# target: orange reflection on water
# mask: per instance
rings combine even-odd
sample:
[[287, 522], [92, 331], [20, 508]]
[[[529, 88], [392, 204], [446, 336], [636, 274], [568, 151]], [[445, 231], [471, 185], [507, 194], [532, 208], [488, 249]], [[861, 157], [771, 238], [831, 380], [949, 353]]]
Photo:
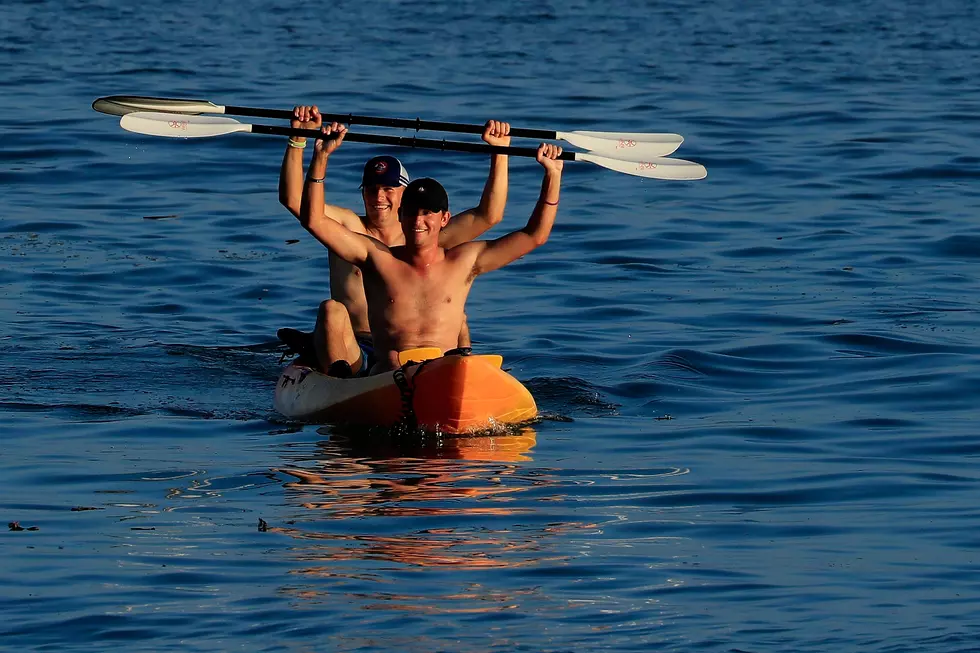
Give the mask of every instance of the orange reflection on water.
[[[557, 484], [555, 479], [526, 464], [537, 437], [533, 429], [526, 428], [516, 434], [475, 437], [453, 437], [416, 445], [384, 439], [334, 437], [318, 445], [318, 454], [312, 465], [293, 465], [275, 470], [291, 479], [284, 483], [290, 502], [306, 511], [285, 526], [273, 526], [268, 530], [290, 536], [303, 544], [292, 553], [302, 562], [329, 563], [308, 566], [294, 571], [307, 576], [332, 577], [344, 573], [337, 562], [373, 560], [395, 562], [418, 567], [491, 568], [516, 568], [559, 558], [544, 552], [541, 541], [565, 529], [561, 524], [550, 523], [545, 526], [514, 525], [513, 520], [500, 521], [510, 516], [536, 512], [531, 501], [521, 501], [521, 493]], [[446, 526], [446, 517], [458, 517], [462, 527]], [[365, 532], [350, 534], [350, 524], [363, 525]], [[325, 525], [346, 519], [341, 528]], [[389, 519], [398, 518], [396, 529]], [[392, 530], [402, 530], [402, 534], [391, 534]]]
[[[328, 546], [315, 546], [300, 553], [297, 558], [304, 561], [385, 560], [425, 567], [448, 566], [466, 568], [515, 568], [560, 558], [530, 555], [513, 559], [509, 556], [521, 553], [533, 554], [541, 551], [534, 537], [522, 540], [507, 539], [516, 535], [510, 532], [501, 533], [499, 538], [493, 532], [479, 536], [459, 534], [448, 528], [442, 534], [431, 531], [415, 535], [399, 536], [344, 535], [306, 532], [300, 529], [272, 526], [270, 530], [304, 540], [323, 542]], [[314, 566], [296, 570], [295, 573], [329, 576], [336, 574], [336, 567]]]
[[[522, 467], [508, 463], [530, 461], [527, 455], [537, 440], [534, 429], [526, 428], [515, 434], [490, 436], [446, 438], [414, 445], [385, 438], [335, 438], [320, 445], [321, 454], [316, 468], [286, 467], [274, 470], [296, 479], [283, 485], [302, 497], [302, 506], [309, 509], [325, 510], [327, 517], [338, 519], [368, 516], [427, 516], [460, 514], [461, 510], [467, 515], [505, 515], [517, 512], [518, 508], [484, 505], [489, 501], [496, 503], [509, 502], [507, 495], [518, 493], [526, 489], [526, 484], [506, 482]], [[482, 504], [462, 503], [456, 500], [479, 500]], [[424, 502], [441, 502], [442, 505], [418, 505]]]
[[[530, 453], [536, 442], [535, 430], [527, 428], [515, 434], [444, 438], [413, 441], [402, 438], [360, 438], [327, 431], [329, 439], [319, 443], [313, 456], [296, 458], [275, 471], [283, 477], [289, 511], [281, 524], [270, 524], [269, 531], [292, 538], [290, 580], [279, 591], [305, 604], [343, 601], [365, 610], [439, 615], [500, 613], [517, 610], [529, 602], [552, 603], [535, 580], [523, 578], [529, 568], [562, 567], [569, 555], [558, 548], [568, 532], [597, 526], [543, 516], [565, 498], [553, 471], [534, 466]], [[511, 583], [498, 586], [485, 574], [497, 574], [519, 568]]]
[[[499, 478], [513, 473], [513, 469], [473, 470], [466, 474], [456, 474], [455, 466], [435, 463], [420, 471], [418, 461], [400, 460], [391, 462], [404, 472], [424, 474], [410, 479], [385, 478], [363, 472], [353, 477], [335, 476], [335, 469], [329, 473], [317, 472], [295, 468], [282, 468], [275, 470], [298, 480], [285, 483], [284, 487], [297, 491], [308, 497], [301, 505], [306, 508], [327, 511], [326, 517], [338, 519], [367, 516], [397, 516], [446, 515], [457, 514], [461, 509], [456, 506], [434, 506], [404, 505], [409, 502], [425, 502], [492, 498], [502, 502], [505, 495], [524, 491], [524, 487], [508, 487]], [[515, 513], [518, 509], [495, 506], [465, 506], [465, 513], [469, 515], [503, 515]], [[480, 486], [458, 486], [462, 483], [475, 483], [481, 478], [476, 471], [491, 472], [497, 485]], [[393, 468], [386, 473], [398, 473]]]

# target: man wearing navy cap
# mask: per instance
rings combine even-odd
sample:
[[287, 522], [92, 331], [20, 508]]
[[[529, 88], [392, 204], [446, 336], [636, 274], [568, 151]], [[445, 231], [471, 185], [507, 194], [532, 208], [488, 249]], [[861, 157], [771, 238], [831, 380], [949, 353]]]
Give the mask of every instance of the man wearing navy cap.
[[[329, 251], [331, 298], [320, 303], [312, 341], [314, 353], [310, 351], [309, 335], [292, 329], [280, 329], [279, 338], [309, 359], [315, 358], [323, 370], [341, 376], [365, 372], [374, 362], [372, 337], [368, 317], [368, 305], [360, 270]], [[398, 211], [403, 193], [410, 180], [408, 172], [399, 160], [391, 156], [379, 156], [367, 161], [362, 177], [361, 190], [364, 206], [364, 216], [345, 208], [324, 204], [324, 216], [357, 233], [367, 235], [389, 246], [404, 245], [405, 237], [398, 219]], [[441, 233], [440, 245], [449, 247], [472, 240], [502, 220], [508, 191], [508, 163], [506, 155], [492, 155], [489, 174], [478, 206], [456, 215]], [[282, 162], [279, 187], [280, 202], [299, 219], [303, 192], [303, 150], [306, 138], [290, 138]], [[323, 120], [316, 106], [297, 106], [294, 110], [293, 128], [319, 129]], [[488, 145], [510, 145], [509, 123], [491, 120], [487, 122], [482, 138]], [[457, 341], [459, 347], [470, 346], [469, 333], [464, 319]]]
[[563, 164], [560, 146], [541, 143], [536, 158], [544, 171], [539, 198], [525, 227], [495, 240], [466, 242], [447, 248], [442, 245], [441, 233], [450, 223], [449, 201], [445, 190], [436, 180], [425, 178], [412, 181], [403, 191], [398, 213], [405, 244], [390, 246], [368, 234], [359, 233], [325, 215], [322, 180], [326, 173], [329, 156], [340, 146], [347, 131], [343, 125], [335, 123], [321, 129], [325, 137], [337, 133], [335, 138], [317, 140], [305, 182], [299, 220], [304, 227], [337, 256], [361, 269], [366, 290], [377, 361], [371, 368], [371, 374], [399, 367], [399, 352], [422, 347], [433, 347], [445, 352], [455, 347], [464, 316], [465, 303], [475, 278], [518, 259], [547, 241], [557, 213]]

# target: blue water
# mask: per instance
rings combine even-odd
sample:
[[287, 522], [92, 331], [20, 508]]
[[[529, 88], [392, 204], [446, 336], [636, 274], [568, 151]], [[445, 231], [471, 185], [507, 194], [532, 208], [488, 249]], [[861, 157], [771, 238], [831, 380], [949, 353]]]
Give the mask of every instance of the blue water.
[[[104, 2], [5, 0], [0, 17], [0, 518], [24, 529], [0, 531], [0, 648], [5, 650], [248, 651], [975, 651], [980, 633], [980, 408], [980, 155], [980, 7], [971, 1], [643, 2], [442, 3]], [[496, 117], [527, 128], [674, 131], [687, 137], [677, 156], [705, 163], [709, 178], [689, 183], [642, 180], [581, 163], [567, 165], [558, 223], [548, 246], [477, 282], [467, 308], [478, 350], [498, 352], [535, 395], [546, 418], [522, 433], [494, 437], [396, 440], [288, 422], [274, 414], [271, 398], [280, 360], [276, 328], [308, 326], [327, 289], [325, 253], [276, 202], [276, 179], [285, 139], [251, 134], [184, 142], [136, 136], [89, 106], [110, 93], [206, 98], [221, 104], [282, 108], [309, 101], [333, 111], [476, 122]], [[481, 155], [399, 151], [412, 173], [443, 179], [456, 209], [477, 203], [488, 165]], [[332, 158], [330, 199], [357, 208], [358, 172], [365, 158], [385, 150], [351, 143]], [[538, 165], [514, 159], [507, 216], [495, 233], [522, 226], [537, 194]]]

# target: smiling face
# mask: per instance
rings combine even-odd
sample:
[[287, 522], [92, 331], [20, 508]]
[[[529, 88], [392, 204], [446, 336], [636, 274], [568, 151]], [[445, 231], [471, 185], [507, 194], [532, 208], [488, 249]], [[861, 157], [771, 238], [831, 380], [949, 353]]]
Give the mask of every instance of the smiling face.
[[399, 212], [399, 216], [406, 243], [417, 247], [434, 246], [438, 244], [439, 231], [449, 222], [450, 217], [448, 197], [444, 188], [432, 178], [423, 178], [412, 181], [405, 189]]
[[438, 244], [439, 233], [448, 223], [451, 216], [450, 211], [432, 211], [427, 209], [410, 207], [403, 207], [399, 212], [402, 229], [405, 235], [406, 243], [410, 243], [419, 248]]
[[397, 216], [403, 194], [405, 190], [404, 186], [369, 185], [362, 188], [362, 196], [365, 208], [366, 215], [372, 222], [384, 222]]
[[408, 172], [398, 159], [387, 155], [373, 157], [365, 163], [361, 184], [362, 197], [365, 208], [365, 213], [369, 221], [379, 226], [387, 222], [397, 219], [401, 199], [409, 180]]

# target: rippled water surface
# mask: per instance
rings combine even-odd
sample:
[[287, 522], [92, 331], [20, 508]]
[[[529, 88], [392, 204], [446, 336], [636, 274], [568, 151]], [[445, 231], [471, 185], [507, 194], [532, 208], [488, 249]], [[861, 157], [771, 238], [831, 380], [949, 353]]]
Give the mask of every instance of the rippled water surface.
[[[6, 1], [0, 14], [0, 440], [0, 584], [0, 648], [14, 650], [705, 651], [967, 651], [980, 638], [980, 407], [980, 298], [978, 5], [967, 0], [818, 2], [370, 3]], [[679, 132], [687, 139], [676, 155], [706, 164], [708, 179], [689, 183], [646, 180], [569, 162], [557, 227], [545, 249], [476, 282], [467, 310], [478, 350], [498, 352], [537, 398], [546, 418], [519, 433], [479, 438], [396, 438], [286, 422], [271, 407], [280, 362], [275, 329], [312, 325], [316, 303], [327, 294], [325, 254], [278, 204], [275, 187], [284, 139], [249, 134], [186, 142], [136, 136], [89, 107], [95, 98], [115, 93], [204, 98], [221, 104], [281, 108], [312, 101], [332, 111], [475, 122], [495, 117], [528, 127]], [[477, 203], [488, 165], [479, 155], [400, 151], [411, 173], [442, 178], [457, 209]], [[380, 149], [351, 143], [332, 158], [330, 198], [357, 209], [360, 165]], [[514, 159], [505, 229], [524, 224], [541, 177], [534, 162]]]

